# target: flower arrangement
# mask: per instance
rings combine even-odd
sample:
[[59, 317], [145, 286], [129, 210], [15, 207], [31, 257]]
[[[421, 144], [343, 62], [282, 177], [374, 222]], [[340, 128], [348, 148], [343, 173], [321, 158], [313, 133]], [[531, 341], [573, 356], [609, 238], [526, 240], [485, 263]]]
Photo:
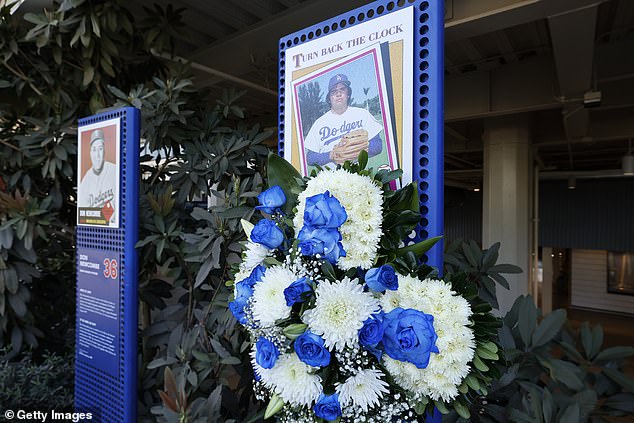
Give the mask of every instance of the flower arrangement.
[[286, 161], [274, 155], [269, 156], [268, 175], [270, 188], [259, 195], [259, 209], [266, 216], [255, 225], [242, 221], [249, 240], [235, 275], [234, 296], [228, 307], [249, 334], [252, 342], [250, 355], [254, 371], [256, 397], [268, 403], [264, 418], [274, 416], [281, 422], [339, 421], [344, 422], [409, 422], [436, 409], [446, 414], [451, 408], [464, 418], [469, 418], [469, 405], [473, 397], [486, 393], [486, 386], [497, 376], [491, 364], [499, 360], [496, 336], [500, 321], [490, 314], [491, 306], [477, 297], [477, 288], [463, 277], [442, 280], [435, 269], [421, 263], [420, 257], [440, 239], [436, 238], [405, 246], [404, 241], [420, 220], [417, 188], [412, 184], [396, 190], [390, 189], [390, 183], [400, 177], [402, 172], [366, 169], [367, 155], [362, 152], [357, 163], [348, 162], [334, 170], [322, 169], [303, 179]]

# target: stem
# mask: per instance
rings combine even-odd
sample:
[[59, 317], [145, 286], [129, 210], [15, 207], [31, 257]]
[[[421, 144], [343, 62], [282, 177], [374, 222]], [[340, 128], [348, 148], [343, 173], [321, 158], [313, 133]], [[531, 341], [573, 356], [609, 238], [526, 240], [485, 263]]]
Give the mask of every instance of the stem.
[[21, 152], [21, 150], [17, 147], [11, 144], [6, 141], [2, 140], [0, 140], [0, 144], [1, 143], [10, 148], [16, 151]]
[[17, 70], [10, 66], [6, 60], [2, 60], [7, 69], [9, 70], [14, 74], [28, 83], [28, 84], [37, 94], [41, 96], [43, 95], [41, 91], [34, 86], [30, 78], [26, 76], [23, 72]]

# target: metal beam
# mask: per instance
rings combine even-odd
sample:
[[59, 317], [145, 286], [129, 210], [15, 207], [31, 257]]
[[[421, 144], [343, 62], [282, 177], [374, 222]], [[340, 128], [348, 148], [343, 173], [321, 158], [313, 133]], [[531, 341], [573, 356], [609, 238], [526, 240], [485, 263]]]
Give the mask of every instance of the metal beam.
[[[361, 6], [367, 4], [367, 0], [350, 0], [343, 2], [339, 0], [323, 0], [315, 2], [305, 1], [267, 20], [260, 22], [232, 35], [230, 39], [207, 46], [188, 56], [190, 60], [213, 67], [226, 73], [237, 76], [245, 74], [253, 69], [252, 63], [249, 54], [235, 54], [239, 51], [266, 54], [277, 56], [278, 42], [280, 37]], [[269, 46], [264, 51], [262, 46]]]
[[480, 0], [476, 1], [470, 0], [453, 0], [453, 18], [447, 20], [445, 24], [445, 41], [450, 42], [460, 40], [546, 18], [600, 3], [606, 0]]
[[[583, 98], [583, 94], [592, 88], [592, 83], [594, 56], [594, 43], [598, 8], [597, 4], [587, 7], [549, 17], [548, 21], [550, 30], [560, 94], [562, 98]], [[582, 105], [567, 105], [564, 111], [563, 119], [564, 128], [568, 139], [582, 138], [587, 135], [589, 116], [588, 110]]]

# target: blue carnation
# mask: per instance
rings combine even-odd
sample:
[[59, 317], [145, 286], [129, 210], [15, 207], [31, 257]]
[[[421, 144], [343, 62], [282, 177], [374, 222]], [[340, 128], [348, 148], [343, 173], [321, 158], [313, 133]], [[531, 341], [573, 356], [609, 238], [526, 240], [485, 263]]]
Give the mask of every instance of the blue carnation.
[[384, 315], [384, 334], [382, 340], [385, 352], [389, 356], [393, 359], [412, 363], [418, 368], [426, 368], [429, 362], [430, 354], [440, 352], [435, 344], [438, 337], [433, 326], [433, 316], [414, 309], [408, 309], [397, 308]]
[[397, 290], [398, 286], [398, 278], [393, 267], [388, 265], [383, 265], [378, 268], [372, 268], [367, 271], [365, 275], [365, 282], [372, 291], [379, 292], [383, 292], [387, 289], [392, 290]]
[[272, 214], [283, 205], [284, 205], [286, 201], [286, 197], [283, 191], [280, 186], [276, 185], [259, 194], [258, 198], [260, 205], [255, 207], [257, 210], [261, 210], [265, 213]]
[[308, 255], [313, 256], [319, 254], [334, 265], [340, 257], [345, 257], [346, 253], [341, 243], [342, 236], [337, 229], [331, 229], [317, 228], [305, 225], [298, 234], [300, 252], [304, 255]]
[[278, 349], [273, 342], [266, 338], [260, 337], [256, 343], [256, 362], [263, 368], [268, 369], [272, 369], [280, 353]]
[[318, 194], [307, 198], [304, 214], [304, 224], [310, 226], [317, 228], [326, 228], [337, 229], [347, 220], [347, 214], [344, 208], [339, 201], [339, 200], [332, 196], [328, 190], [324, 193]]
[[304, 277], [297, 280], [290, 285], [284, 290], [284, 294], [287, 306], [291, 306], [296, 303], [304, 301], [312, 292], [312, 288], [308, 281], [307, 277]]
[[294, 340], [294, 349], [299, 359], [303, 362], [314, 367], [326, 367], [330, 362], [331, 354], [324, 346], [325, 342], [323, 338], [309, 331], [306, 331]]
[[319, 398], [317, 402], [313, 407], [313, 410], [316, 416], [325, 420], [331, 421], [337, 419], [341, 414], [341, 408], [338, 397], [340, 395], [337, 393], [330, 395], [326, 395], [322, 393]]
[[274, 249], [281, 245], [284, 240], [284, 233], [273, 221], [266, 219], [262, 219], [256, 224], [252, 230], [250, 237], [252, 241], [261, 244], [270, 249]]

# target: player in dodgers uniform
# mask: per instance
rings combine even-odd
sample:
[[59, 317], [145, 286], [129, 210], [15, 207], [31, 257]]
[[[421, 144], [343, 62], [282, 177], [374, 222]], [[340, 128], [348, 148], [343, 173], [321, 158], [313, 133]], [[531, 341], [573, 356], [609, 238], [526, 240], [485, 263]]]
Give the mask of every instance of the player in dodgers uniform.
[[382, 141], [380, 135], [383, 128], [367, 110], [350, 106], [352, 90], [350, 87], [351, 83], [345, 74], [337, 74], [330, 79], [328, 90], [327, 101], [331, 109], [315, 121], [305, 139], [306, 158], [308, 166], [315, 165], [335, 167], [334, 164], [341, 164], [346, 160], [356, 160], [361, 150], [366, 150], [370, 158], [382, 152]]
[[[92, 166], [86, 173], [81, 183], [81, 190], [78, 202], [78, 207], [103, 208], [109, 202], [111, 207], [115, 207], [116, 183], [117, 174], [116, 169], [116, 165], [105, 160], [105, 145], [104, 134], [101, 129], [97, 129], [92, 132], [90, 140], [90, 155]], [[109, 223], [116, 224], [116, 213], [113, 213]]]

